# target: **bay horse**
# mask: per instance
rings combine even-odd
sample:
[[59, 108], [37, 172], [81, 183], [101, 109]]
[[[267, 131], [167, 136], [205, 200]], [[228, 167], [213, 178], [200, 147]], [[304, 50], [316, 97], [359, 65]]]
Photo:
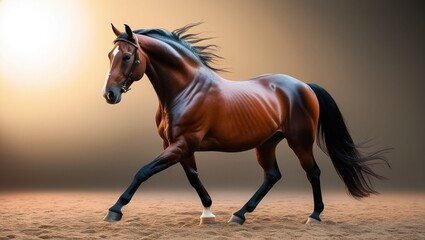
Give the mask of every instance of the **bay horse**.
[[306, 84], [290, 76], [273, 74], [263, 75], [244, 81], [232, 81], [224, 79], [217, 74], [220, 70], [210, 66], [218, 57], [211, 50], [216, 45], [198, 45], [203, 39], [197, 34], [191, 34], [187, 31], [198, 24], [191, 24], [171, 32], [161, 29], [144, 29], [133, 31], [125, 24], [125, 32], [121, 32], [111, 24], [116, 37], [113, 49], [109, 52], [110, 66], [103, 92], [103, 96], [110, 105], [119, 103], [123, 93], [128, 92], [133, 82], [141, 79], [145, 73], [149, 79], [158, 97], [159, 105], [156, 115], [156, 123], [159, 135], [163, 140], [164, 151], [157, 157], [138, 171], [129, 186], [110, 209], [104, 220], [109, 221], [119, 221], [122, 217], [122, 207], [128, 204], [141, 184], [155, 174], [179, 162], [184, 170], [190, 183], [198, 194], [204, 208], [201, 217], [201, 223], [214, 222], [215, 217], [211, 210], [212, 200], [199, 178], [194, 155], [195, 151], [211, 151], [238, 152], [255, 148], [258, 162], [264, 172], [264, 179], [261, 186], [248, 202], [231, 216], [229, 223], [244, 224], [246, 212], [252, 212], [277, 181], [282, 178], [275, 156], [275, 150], [278, 143], [285, 139], [298, 158], [311, 184], [314, 202], [314, 210], [305, 222], [321, 221], [320, 215], [324, 208], [319, 177], [321, 172], [313, 156], [313, 145], [317, 134], [319, 147], [329, 155], [337, 172], [345, 184], [349, 194], [355, 198], [361, 198], [377, 193], [371, 186], [371, 178], [384, 178], [372, 170], [369, 163], [378, 161], [389, 164], [382, 155], [384, 149], [367, 156], [360, 154], [349, 133], [337, 104], [326, 90], [315, 84]]

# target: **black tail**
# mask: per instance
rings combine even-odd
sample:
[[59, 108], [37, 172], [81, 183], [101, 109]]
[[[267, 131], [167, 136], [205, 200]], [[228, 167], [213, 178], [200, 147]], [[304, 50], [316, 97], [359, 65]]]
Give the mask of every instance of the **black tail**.
[[315, 84], [308, 84], [312, 89], [317, 97], [319, 104], [320, 110], [318, 128], [318, 137], [317, 144], [322, 150], [330, 156], [334, 166], [340, 177], [344, 182], [349, 193], [355, 198], [361, 198], [378, 193], [371, 187], [371, 178], [386, 179], [374, 172], [370, 167], [370, 163], [378, 161], [389, 165], [383, 155], [388, 149], [381, 150], [368, 155], [364, 155], [360, 154], [349, 133], [341, 113], [336, 103], [330, 94], [323, 88]]

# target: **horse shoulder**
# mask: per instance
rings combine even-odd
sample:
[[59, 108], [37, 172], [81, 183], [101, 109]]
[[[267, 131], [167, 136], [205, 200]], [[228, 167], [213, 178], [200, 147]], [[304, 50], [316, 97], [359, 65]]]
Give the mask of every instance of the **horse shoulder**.
[[167, 111], [160, 111], [162, 116], [159, 125], [163, 134], [170, 142], [177, 141], [177, 139], [185, 139], [192, 145], [199, 143], [208, 130], [209, 124], [211, 121], [215, 106], [215, 101], [213, 96], [215, 91], [212, 84], [196, 83], [193, 85], [188, 87], [188, 89], [175, 99], [175, 101]]

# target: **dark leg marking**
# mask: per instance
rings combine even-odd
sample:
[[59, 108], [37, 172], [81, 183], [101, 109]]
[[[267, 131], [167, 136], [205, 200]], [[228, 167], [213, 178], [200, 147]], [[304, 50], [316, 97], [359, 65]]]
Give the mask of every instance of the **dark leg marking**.
[[321, 172], [318, 166], [315, 161], [312, 151], [312, 145], [306, 149], [300, 148], [293, 150], [299, 159], [302, 166], [306, 173], [308, 179], [311, 184], [313, 193], [314, 203], [314, 212], [308, 217], [321, 221], [320, 215], [324, 209], [324, 206], [322, 198], [321, 188], [320, 181], [320, 176]]
[[256, 149], [257, 159], [260, 165], [264, 171], [264, 179], [262, 184], [260, 187], [247, 203], [238, 211], [234, 213], [232, 217], [229, 221], [229, 223], [233, 223], [242, 224], [245, 222], [245, 213], [254, 211], [260, 202], [269, 191], [273, 187], [275, 183], [281, 179], [281, 174], [278, 167], [276, 160], [275, 153], [275, 149], [278, 143], [282, 138], [278, 138], [273, 138], [269, 140], [265, 143]]
[[115, 204], [109, 209], [109, 213], [103, 220], [110, 221], [119, 221], [122, 216], [122, 207], [128, 204], [131, 200], [136, 191], [141, 184], [155, 174], [175, 164], [180, 161], [181, 157], [184, 153], [181, 146], [175, 145], [169, 147], [161, 154], [154, 160], [140, 169], [136, 174], [128, 188], [125, 191], [119, 198]]
[[210, 196], [199, 179], [195, 160], [194, 156], [193, 156], [189, 158], [181, 161], [181, 164], [192, 187], [195, 189], [199, 196], [204, 207], [209, 207], [212, 205], [212, 201]]

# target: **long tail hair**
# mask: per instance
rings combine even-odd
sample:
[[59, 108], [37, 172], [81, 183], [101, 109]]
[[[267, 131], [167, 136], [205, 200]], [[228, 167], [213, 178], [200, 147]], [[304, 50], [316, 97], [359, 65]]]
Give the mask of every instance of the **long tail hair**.
[[390, 167], [388, 162], [382, 155], [390, 149], [385, 149], [369, 154], [361, 154], [352, 139], [350, 135], [341, 113], [336, 103], [330, 94], [323, 88], [315, 84], [308, 84], [312, 89], [317, 97], [319, 104], [320, 110], [318, 128], [317, 144], [323, 151], [329, 155], [338, 174], [345, 184], [349, 194], [355, 198], [362, 198], [377, 193], [372, 187], [371, 182], [371, 178], [384, 179], [386, 178], [374, 172], [369, 166], [374, 163], [383, 163]]

